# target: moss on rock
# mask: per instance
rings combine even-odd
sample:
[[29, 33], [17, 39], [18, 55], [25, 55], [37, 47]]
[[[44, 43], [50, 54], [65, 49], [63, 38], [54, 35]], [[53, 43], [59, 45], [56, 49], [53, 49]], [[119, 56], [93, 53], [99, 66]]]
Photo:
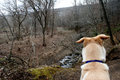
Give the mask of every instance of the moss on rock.
[[58, 66], [59, 67], [55, 67], [45, 66], [44, 67], [36, 68], [32, 68], [28, 70], [34, 77], [34, 80], [53, 80], [53, 76], [56, 72], [61, 70], [62, 68]]
[[59, 66], [54, 66], [56, 67], [50, 66], [43, 66], [39, 68], [32, 68], [28, 70], [29, 73], [33, 75], [33, 80], [55, 80], [55, 76], [57, 79], [57, 76], [55, 75], [60, 74], [58, 73], [65, 75], [63, 74], [67, 74], [71, 75], [69, 74], [74, 73], [78, 71], [79, 70], [77, 70], [74, 68], [63, 68]]

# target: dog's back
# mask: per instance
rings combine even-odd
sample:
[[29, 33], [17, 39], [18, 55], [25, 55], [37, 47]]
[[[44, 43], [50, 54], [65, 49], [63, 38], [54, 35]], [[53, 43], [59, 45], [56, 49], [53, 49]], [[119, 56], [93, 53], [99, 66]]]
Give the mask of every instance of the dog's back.
[[85, 64], [81, 66], [82, 72], [81, 80], [110, 80], [109, 77], [108, 69], [109, 71], [109, 69], [107, 65], [103, 63], [94, 62], [92, 63]]

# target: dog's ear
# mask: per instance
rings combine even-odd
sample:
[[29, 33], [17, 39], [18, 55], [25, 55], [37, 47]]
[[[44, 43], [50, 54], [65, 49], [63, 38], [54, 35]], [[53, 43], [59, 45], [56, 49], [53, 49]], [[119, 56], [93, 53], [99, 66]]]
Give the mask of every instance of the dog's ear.
[[85, 39], [85, 37], [84, 37], [79, 40], [75, 42], [77, 43], [82, 43]]
[[104, 40], [105, 39], [107, 39], [111, 37], [109, 36], [104, 34], [101, 34], [97, 36]]

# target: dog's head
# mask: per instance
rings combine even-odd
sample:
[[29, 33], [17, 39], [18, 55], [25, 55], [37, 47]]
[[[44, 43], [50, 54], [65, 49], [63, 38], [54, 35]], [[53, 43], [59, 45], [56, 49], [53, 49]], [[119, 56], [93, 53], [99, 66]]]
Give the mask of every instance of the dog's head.
[[104, 34], [101, 34], [95, 37], [84, 37], [77, 41], [75, 42], [80, 43], [84, 42], [83, 43], [84, 48], [85, 47], [90, 43], [94, 43], [98, 44], [102, 46], [103, 44], [103, 40], [107, 39], [111, 36], [108, 36]]

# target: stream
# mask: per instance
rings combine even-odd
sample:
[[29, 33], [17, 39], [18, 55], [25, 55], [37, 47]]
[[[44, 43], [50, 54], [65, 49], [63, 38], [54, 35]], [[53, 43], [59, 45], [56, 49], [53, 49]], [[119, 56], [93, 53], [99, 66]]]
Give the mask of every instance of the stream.
[[66, 56], [61, 60], [60, 61], [60, 66], [64, 68], [72, 68], [74, 65], [75, 64], [80, 60], [80, 55], [81, 57], [80, 53], [72, 53]]

